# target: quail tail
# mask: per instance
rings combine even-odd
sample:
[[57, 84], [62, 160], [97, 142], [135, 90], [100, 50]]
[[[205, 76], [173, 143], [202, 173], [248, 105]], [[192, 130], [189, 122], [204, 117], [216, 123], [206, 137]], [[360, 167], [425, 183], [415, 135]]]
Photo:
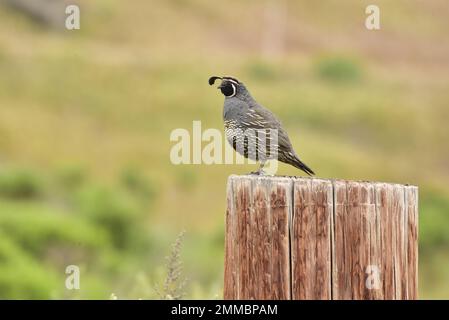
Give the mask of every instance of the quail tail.
[[297, 157], [295, 156], [291, 156], [286, 159], [287, 161], [285, 162], [303, 171], [309, 175], [310, 176], [315, 175], [314, 171], [310, 168]]

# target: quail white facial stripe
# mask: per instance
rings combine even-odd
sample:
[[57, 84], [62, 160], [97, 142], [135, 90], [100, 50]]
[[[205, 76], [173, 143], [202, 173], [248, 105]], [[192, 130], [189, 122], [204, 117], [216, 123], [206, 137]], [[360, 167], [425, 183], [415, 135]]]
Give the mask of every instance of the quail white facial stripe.
[[235, 81], [230, 79], [225, 79], [230, 82], [231, 82], [236, 85], [238, 85], [238, 82]]
[[236, 89], [235, 85], [231, 83], [231, 85], [233, 89], [233, 94], [230, 96], [228, 97], [234, 97], [236, 94]]
[[223, 79], [226, 80], [233, 82], [238, 85], [239, 83], [240, 82], [236, 79], [232, 77], [226, 76], [224, 76]]

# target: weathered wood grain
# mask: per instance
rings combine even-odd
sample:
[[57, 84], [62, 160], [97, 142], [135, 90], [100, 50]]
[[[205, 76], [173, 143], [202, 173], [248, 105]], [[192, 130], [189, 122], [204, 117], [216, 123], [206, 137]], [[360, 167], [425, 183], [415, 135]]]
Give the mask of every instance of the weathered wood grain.
[[408, 299], [418, 299], [418, 188], [414, 186], [406, 186], [405, 189], [406, 211], [407, 223], [406, 222], [407, 232], [407, 266], [408, 270], [407, 275], [408, 293]]
[[291, 229], [292, 284], [292, 299], [331, 299], [331, 239], [333, 204], [332, 185], [330, 181], [319, 180], [315, 179], [296, 179], [294, 182], [294, 208]]
[[236, 226], [235, 226], [237, 219], [235, 216], [235, 206], [233, 194], [233, 189], [234, 185], [232, 180], [229, 180], [227, 186], [227, 206], [225, 223], [226, 227], [225, 232], [225, 263], [224, 276], [225, 280], [224, 285], [224, 299], [233, 299], [238, 297], [237, 274], [238, 267], [237, 265], [238, 247], [235, 242], [239, 240], [236, 234]]
[[230, 176], [228, 183], [228, 207], [226, 217], [226, 238], [225, 275], [224, 299], [290, 299], [290, 277], [289, 220], [292, 208], [292, 180], [284, 178], [246, 177], [242, 179], [236, 176]]
[[335, 201], [335, 211], [334, 222], [335, 226], [333, 264], [333, 299], [381, 299], [383, 295], [380, 287], [381, 274], [376, 272], [381, 269], [382, 261], [379, 212], [376, 210], [374, 188], [372, 184], [362, 182], [334, 181]]
[[243, 176], [231, 176], [228, 181], [226, 218], [224, 299], [417, 299], [418, 224], [418, 187], [394, 184], [300, 178]]

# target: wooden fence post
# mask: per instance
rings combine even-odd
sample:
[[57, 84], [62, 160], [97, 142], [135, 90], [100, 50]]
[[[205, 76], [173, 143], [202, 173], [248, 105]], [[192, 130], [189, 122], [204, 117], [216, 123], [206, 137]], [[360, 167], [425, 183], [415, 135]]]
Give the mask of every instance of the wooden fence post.
[[417, 299], [418, 223], [418, 189], [414, 186], [394, 184], [288, 177], [231, 176], [228, 181], [227, 196], [224, 291], [224, 299]]

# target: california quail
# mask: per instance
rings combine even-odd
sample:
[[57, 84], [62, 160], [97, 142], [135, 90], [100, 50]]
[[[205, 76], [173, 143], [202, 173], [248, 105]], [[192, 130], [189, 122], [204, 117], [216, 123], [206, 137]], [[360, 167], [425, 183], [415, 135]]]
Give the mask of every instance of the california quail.
[[263, 174], [263, 167], [266, 161], [272, 159], [276, 159], [300, 169], [309, 175], [314, 175], [313, 171], [299, 159], [292, 146], [288, 136], [282, 127], [280, 122], [274, 115], [274, 114], [255, 101], [243, 83], [235, 78], [226, 76], [222, 77], [213, 76], [209, 78], [209, 84], [213, 85], [217, 79], [221, 79], [221, 83], [218, 87], [225, 97], [223, 114], [226, 138], [236, 151], [246, 157], [260, 162], [260, 168], [254, 174]]

